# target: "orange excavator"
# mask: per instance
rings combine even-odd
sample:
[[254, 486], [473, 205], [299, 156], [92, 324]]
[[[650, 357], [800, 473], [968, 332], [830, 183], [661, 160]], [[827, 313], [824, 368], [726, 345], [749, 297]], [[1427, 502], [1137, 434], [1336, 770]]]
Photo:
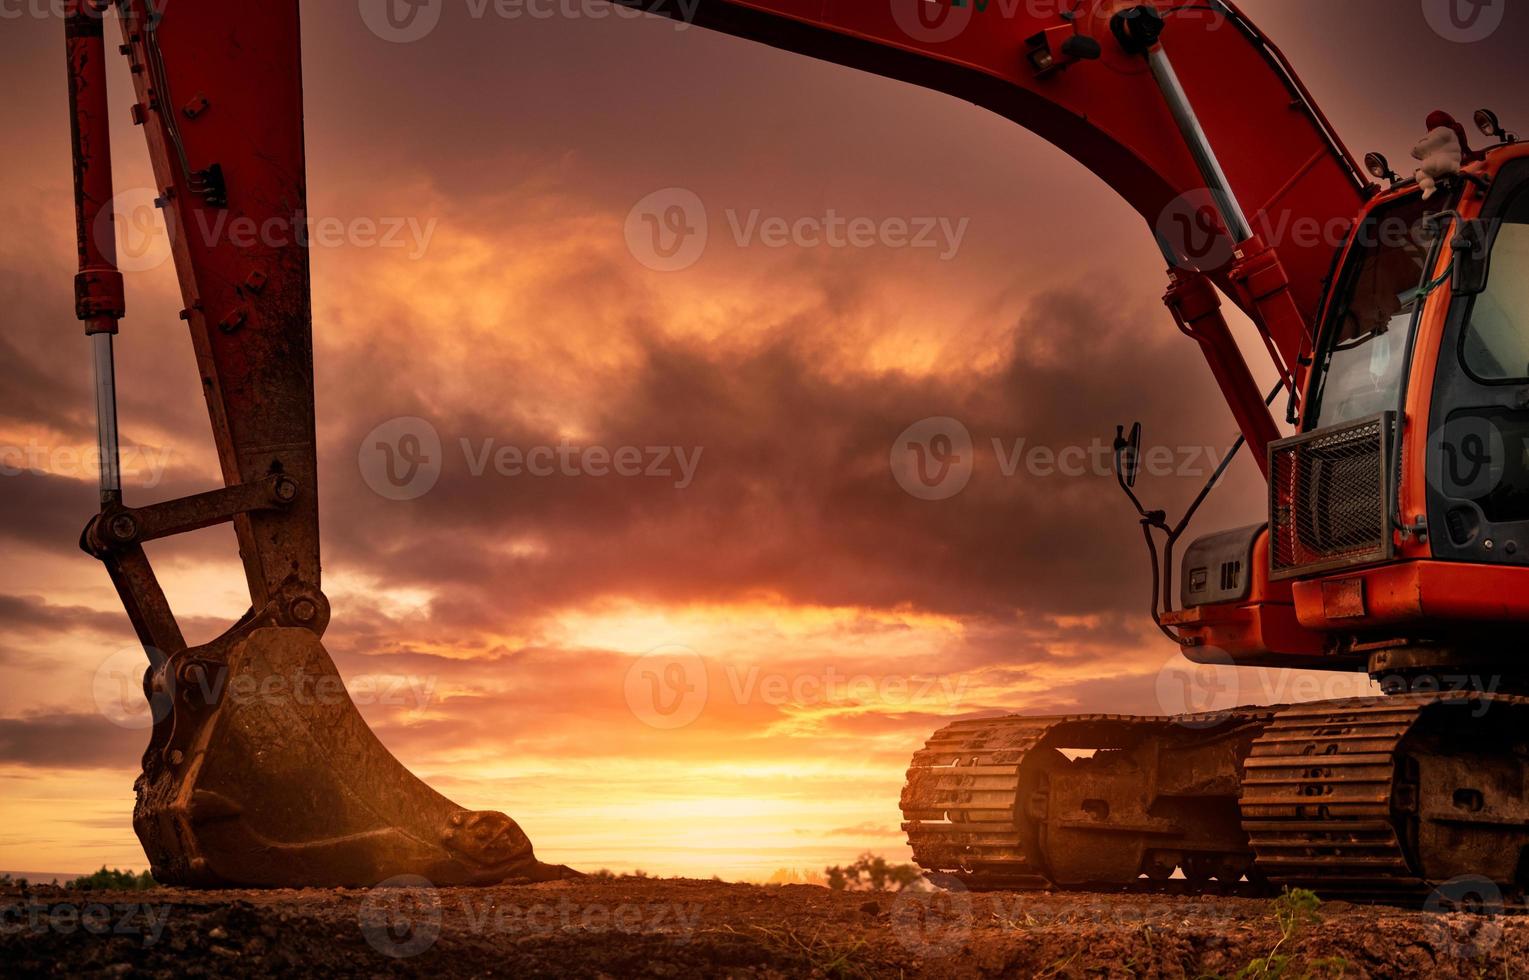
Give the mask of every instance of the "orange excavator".
[[[1155, 572], [1150, 615], [1191, 661], [1369, 673], [1387, 696], [1167, 717], [976, 718], [942, 728], [914, 758], [900, 804], [915, 859], [928, 871], [973, 888], [1265, 888], [1296, 884], [1350, 899], [1413, 902], [1456, 880], [1521, 901], [1529, 878], [1529, 678], [1522, 660], [1529, 614], [1529, 155], [1487, 110], [1475, 115], [1487, 148], [1444, 112], [1429, 116], [1415, 177], [1401, 178], [1379, 154], [1357, 164], [1274, 43], [1228, 0], [876, 0], [620, 0], [626, 6], [944, 92], [987, 108], [1043, 136], [1106, 181], [1145, 218], [1165, 257], [1169, 313], [1202, 353], [1269, 488], [1267, 523], [1198, 538], [1174, 556], [1195, 509], [1174, 523], [1136, 498], [1140, 427], [1115, 438], [1118, 480], [1138, 512]], [[300, 684], [339, 677], [321, 641], [329, 616], [320, 578], [308, 252], [302, 241], [253, 244], [204, 233], [231, 217], [301, 226], [306, 194], [298, 2], [114, 3], [135, 88], [133, 119], [147, 137], [226, 487], [189, 498], [136, 507], [123, 500], [118, 475], [112, 344], [126, 305], [113, 247], [103, 0], [68, 0], [67, 26], [80, 253], [76, 310], [94, 347], [102, 454], [102, 504], [81, 545], [105, 563], [149, 658], [144, 687], [157, 716], [138, 784], [134, 825], [160, 881], [206, 886], [365, 885], [406, 873], [448, 884], [556, 877], [508, 816], [461, 809], [414, 778], [380, 744], [345, 696], [300, 697]], [[250, 590], [251, 611], [213, 642], [188, 647], [142, 549], [145, 542], [220, 523], [233, 523]], [[1280, 384], [1262, 393], [1221, 311], [1224, 295], [1255, 324]], [[388, 0], [390, 17], [404, 21], [440, 0]]]

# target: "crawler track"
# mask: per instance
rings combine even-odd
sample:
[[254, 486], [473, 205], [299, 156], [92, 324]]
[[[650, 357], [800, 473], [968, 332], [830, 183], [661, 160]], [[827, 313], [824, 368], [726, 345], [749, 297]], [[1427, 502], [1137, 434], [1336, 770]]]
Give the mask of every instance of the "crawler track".
[[1246, 895], [1302, 886], [1329, 898], [1411, 905], [1454, 897], [1505, 908], [1522, 908], [1529, 858], [1529, 697], [1431, 694], [1241, 709], [1218, 715], [1139, 717], [1096, 715], [966, 720], [941, 728], [913, 758], [902, 798], [904, 829], [919, 865], [974, 890], [1078, 889]]
[[[1274, 716], [1273, 709], [1252, 708], [1217, 714], [1172, 716], [1079, 715], [1029, 718], [1018, 716], [957, 722], [937, 732], [914, 757], [902, 796], [903, 824], [917, 863], [926, 869], [950, 875], [972, 890], [1057, 888], [1058, 859], [1046, 861], [1040, 837], [1047, 828], [1051, 839], [1081, 834], [1098, 847], [1123, 846], [1154, 852], [1148, 841], [1164, 843], [1172, 851], [1196, 830], [1149, 812], [1160, 798], [1149, 788], [1129, 799], [1120, 800], [1117, 770], [1110, 786], [1101, 786], [1101, 795], [1114, 788], [1116, 813], [1134, 812], [1134, 820], [1097, 819], [1092, 811], [1084, 820], [1054, 820], [1044, 829], [1032, 811], [1048, 805], [1047, 780], [1062, 784], [1073, 774], [1055, 771], [1063, 749], [1108, 754], [1164, 747], [1139, 762], [1156, 774], [1159, 755], [1197, 743], [1224, 741], [1230, 732], [1247, 731], [1249, 738]], [[1128, 890], [1249, 892], [1241, 878], [1210, 884], [1210, 875], [1195, 875], [1191, 881], [1170, 884], [1164, 873], [1154, 887], [1143, 884], [1134, 865], [1130, 874], [1086, 880], [1089, 887]], [[1197, 786], [1182, 799], [1221, 798], [1234, 814], [1237, 783], [1234, 755], [1218, 787]], [[1236, 844], [1251, 863], [1251, 856], [1240, 836]]]
[[1413, 699], [1367, 700], [1292, 707], [1282, 711], [1255, 744], [1247, 768], [1241, 805], [1246, 829], [1260, 869], [1274, 885], [1320, 888], [1323, 895], [1360, 900], [1411, 902], [1427, 896], [1431, 887], [1411, 871], [1393, 813], [1398, 750], [1425, 705]]

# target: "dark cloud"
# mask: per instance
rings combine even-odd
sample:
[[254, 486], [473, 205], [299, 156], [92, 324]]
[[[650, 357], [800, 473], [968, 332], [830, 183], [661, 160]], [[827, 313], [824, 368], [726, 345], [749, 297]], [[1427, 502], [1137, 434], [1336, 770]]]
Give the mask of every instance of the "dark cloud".
[[[94, 482], [35, 471], [24, 471], [9, 475], [0, 475], [0, 534], [33, 546], [60, 552], [77, 551], [79, 536], [89, 517], [99, 509], [99, 490]], [[90, 560], [80, 553], [81, 563]]]
[[[614, 595], [649, 602], [733, 601], [764, 593], [802, 604], [924, 611], [1011, 621], [1017, 616], [1115, 613], [1142, 606], [1143, 568], [1135, 517], [1105, 471], [1074, 478], [1023, 465], [1014, 476], [1002, 472], [1020, 438], [1025, 450], [1106, 447], [1116, 421], [1145, 417], [1157, 442], [1196, 453], [1193, 475], [1157, 481], [1143, 491], [1172, 503], [1191, 497], [1215, 462], [1205, 447], [1225, 448], [1231, 440], [1203, 368], [1150, 310], [1135, 316], [1077, 292], [1053, 292], [1030, 303], [1003, 339], [1012, 352], [1001, 364], [930, 377], [892, 371], [849, 374], [823, 369], [813, 357], [815, 341], [760, 323], [746, 325], [766, 342], [718, 352], [639, 330], [640, 354], [620, 385], [602, 390], [581, 446], [678, 446], [702, 453], [693, 485], [676, 490], [674, 480], [474, 475], [462, 445], [558, 446], [558, 427], [540, 418], [483, 404], [460, 414], [432, 416], [445, 444], [445, 470], [439, 484], [422, 499], [400, 504], [371, 494], [351, 461], [378, 412], [353, 413], [332, 447], [330, 496], [344, 516], [329, 521], [331, 557], [394, 581], [438, 588], [435, 625], [498, 626]], [[941, 503], [915, 499], [897, 486], [887, 460], [896, 436], [912, 423], [936, 415], [955, 416], [972, 432], [978, 455], [973, 481], [961, 495]], [[430, 398], [408, 379], [362, 364], [361, 374], [386, 388], [370, 401], [407, 413]], [[851, 324], [864, 310], [829, 310], [826, 303], [815, 319]], [[488, 353], [489, 372], [513, 376], [524, 366]], [[1243, 472], [1224, 495], [1252, 490]], [[508, 545], [526, 538], [536, 546], [516, 552]]]
[[84, 713], [27, 715], [0, 719], [0, 762], [45, 768], [90, 768], [130, 770], [138, 768], [148, 733], [130, 733], [100, 715]]
[[866, 822], [852, 826], [835, 828], [825, 832], [829, 835], [835, 836], [866, 837], [882, 837], [895, 838], [903, 836], [903, 832], [899, 828]]
[[36, 633], [52, 633], [90, 630], [98, 632], [115, 633], [124, 630], [127, 624], [125, 614], [113, 611], [103, 611], [86, 607], [53, 605], [40, 596], [20, 596], [0, 594], [0, 620], [9, 632]]

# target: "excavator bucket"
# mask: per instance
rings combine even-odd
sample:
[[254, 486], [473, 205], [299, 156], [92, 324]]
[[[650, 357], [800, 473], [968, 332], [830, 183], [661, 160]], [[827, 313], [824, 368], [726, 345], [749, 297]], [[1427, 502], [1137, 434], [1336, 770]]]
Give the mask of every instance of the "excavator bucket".
[[570, 874], [567, 869], [538, 863], [528, 837], [503, 813], [467, 811], [425, 785], [389, 753], [363, 720], [319, 638], [307, 629], [264, 626], [251, 631], [232, 646], [224, 664], [190, 653], [151, 671], [154, 700], [163, 707], [140, 777], [134, 823], [158, 880], [197, 886], [368, 886], [401, 874], [419, 875], [438, 885], [484, 884], [516, 879], [545, 880]]

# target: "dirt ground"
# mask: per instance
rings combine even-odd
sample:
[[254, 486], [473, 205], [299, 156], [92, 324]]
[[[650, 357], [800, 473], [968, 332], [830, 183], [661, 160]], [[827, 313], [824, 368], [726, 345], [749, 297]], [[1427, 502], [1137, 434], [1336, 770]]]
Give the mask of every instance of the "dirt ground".
[[808, 885], [756, 886], [692, 880], [623, 878], [476, 889], [391, 888], [374, 890], [69, 892], [55, 887], [0, 891], [0, 975], [241, 976], [294, 972], [368, 976], [573, 976], [1078, 977], [1329, 977], [1512, 977], [1529, 971], [1529, 919], [1440, 914], [1327, 903], [1304, 916], [1287, 903], [1248, 899], [1079, 894], [839, 893]]

